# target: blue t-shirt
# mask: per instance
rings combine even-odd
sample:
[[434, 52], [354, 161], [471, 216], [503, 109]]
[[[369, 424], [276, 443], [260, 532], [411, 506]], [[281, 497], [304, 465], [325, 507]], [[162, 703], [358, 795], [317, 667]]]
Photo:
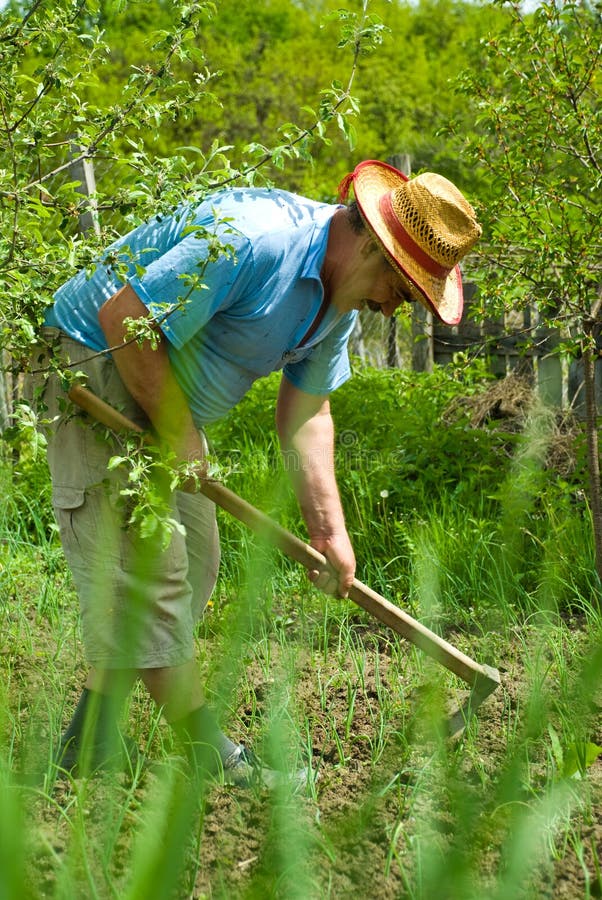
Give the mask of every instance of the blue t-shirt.
[[[350, 377], [347, 344], [357, 313], [340, 314], [330, 306], [310, 341], [299, 346], [321, 307], [324, 293], [319, 273], [325, 256], [330, 222], [338, 206], [316, 202], [284, 191], [242, 188], [215, 194], [196, 207], [182, 206], [171, 216], [158, 216], [111, 245], [92, 272], [81, 271], [58, 290], [45, 320], [96, 351], [107, 350], [106, 340], [98, 322], [98, 309], [127, 282], [159, 322], [167, 341], [173, 371], [188, 400], [195, 421], [201, 426], [219, 418], [231, 409], [258, 378], [281, 368], [297, 388], [315, 395], [326, 395]], [[216, 239], [228, 252], [211, 252]]]

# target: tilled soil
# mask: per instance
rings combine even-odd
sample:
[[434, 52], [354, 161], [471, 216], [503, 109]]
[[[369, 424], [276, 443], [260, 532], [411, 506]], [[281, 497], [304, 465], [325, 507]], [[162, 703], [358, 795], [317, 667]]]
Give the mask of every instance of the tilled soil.
[[[391, 640], [384, 629], [358, 618], [354, 653], [345, 644], [322, 656], [299, 645], [295, 651], [293, 684], [283, 708], [305, 726], [317, 779], [314, 789], [300, 796], [211, 785], [202, 801], [191, 795], [192, 784], [171, 771], [168, 754], [174, 752], [162, 724], [154, 729], [144, 697], [136, 696], [130, 710], [130, 725], [154, 765], [137, 777], [122, 775], [87, 781], [57, 781], [24, 791], [28, 880], [34, 896], [114, 896], [125, 892], [133, 874], [147, 866], [155, 897], [285, 897], [474, 898], [503, 897], [563, 900], [602, 896], [599, 863], [602, 850], [602, 763], [599, 758], [581, 778], [562, 779], [552, 771], [549, 732], [555, 709], [549, 694], [534, 705], [532, 672], [525, 670], [524, 640], [507, 643], [504, 658], [497, 660], [503, 684], [482, 706], [464, 734], [445, 742], [436, 731], [446, 703], [462, 700], [466, 693], [441, 669], [425, 662], [402, 641]], [[82, 661], [57, 648], [53, 630], [35, 615], [35, 656], [27, 641], [4, 647], [1, 658], [17, 735], [37, 735], [37, 750], [30, 750], [27, 761], [47, 755], [52, 736], [41, 694], [51, 695], [62, 679], [73, 685], [63, 719], [77, 696], [84, 672]], [[283, 677], [282, 641], [272, 637], [257, 654], [250, 650], [244, 665], [244, 683], [233, 718], [234, 728], [262, 752], [261, 724], [270, 714], [270, 702]], [[181, 862], [177, 889], [163, 894], [169, 859]], [[602, 745], [602, 717], [593, 697], [590, 740]], [[47, 682], [49, 659], [56, 683]], [[290, 742], [293, 764], [295, 739]]]

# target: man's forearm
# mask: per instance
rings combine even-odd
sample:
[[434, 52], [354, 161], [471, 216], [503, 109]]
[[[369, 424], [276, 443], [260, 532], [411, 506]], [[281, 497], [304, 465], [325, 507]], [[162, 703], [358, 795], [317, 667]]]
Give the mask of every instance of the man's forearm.
[[328, 593], [347, 596], [355, 574], [355, 557], [346, 527], [335, 475], [334, 458], [334, 429], [328, 398], [309, 395], [295, 387], [284, 376], [280, 387], [276, 415], [276, 421], [286, 469], [289, 473], [307, 525], [312, 545], [327, 557], [327, 568], [309, 571], [309, 578], [321, 589]]
[[148, 341], [127, 343], [124, 319], [148, 317], [148, 312], [133, 290], [127, 286], [101, 307], [99, 321], [110, 347], [120, 347], [113, 352], [114, 362], [126, 387], [141, 408], [145, 411], [158, 434], [174, 451], [180, 460], [189, 461], [203, 458], [204, 452], [203, 440], [194, 424], [186, 398], [175, 378], [170, 362], [165, 338], [158, 332], [156, 349]]
[[324, 421], [307, 423], [295, 434], [295, 439], [283, 447], [284, 463], [290, 477], [311, 538], [327, 538], [337, 533], [345, 531], [345, 521], [335, 476], [332, 423], [327, 416]]
[[343, 597], [347, 596], [355, 574], [355, 557], [347, 531], [341, 502], [335, 476], [332, 421], [329, 416], [316, 416], [296, 431], [294, 440], [285, 445], [285, 464], [291, 477], [308, 530], [312, 546], [325, 555], [330, 567], [324, 570], [317, 569], [309, 572], [310, 579], [322, 590]]
[[323, 538], [345, 530], [344, 516], [336, 482], [334, 462], [334, 429], [328, 398], [309, 395], [295, 387], [283, 376], [280, 388], [276, 413], [276, 421], [285, 467], [290, 477], [311, 537]]

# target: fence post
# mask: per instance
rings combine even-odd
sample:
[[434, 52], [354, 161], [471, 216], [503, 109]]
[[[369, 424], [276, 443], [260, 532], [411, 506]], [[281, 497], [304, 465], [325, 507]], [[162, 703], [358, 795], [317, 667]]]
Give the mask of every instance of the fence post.
[[482, 325], [482, 333], [487, 343], [488, 348], [489, 364], [490, 371], [497, 377], [503, 377], [507, 374], [508, 364], [508, 360], [500, 341], [505, 332], [505, 321], [503, 315], [494, 319], [485, 320]]
[[[69, 173], [72, 180], [80, 182], [77, 192], [82, 195], [78, 221], [78, 229], [82, 234], [88, 231], [94, 231], [95, 235], [100, 235], [100, 226], [97, 207], [94, 167], [92, 160], [81, 157], [82, 148], [72, 144], [71, 149], [71, 155], [75, 157], [69, 168]], [[0, 357], [0, 435], [10, 426], [13, 411], [21, 390], [19, 380], [9, 376], [10, 368], [10, 361], [2, 351]]]
[[88, 231], [94, 231], [96, 235], [100, 235], [100, 226], [96, 198], [96, 186], [93, 160], [81, 157], [81, 148], [73, 145], [72, 154], [76, 156], [69, 169], [71, 178], [75, 181], [79, 181], [80, 185], [76, 190], [84, 197], [80, 207], [78, 229], [82, 234]]
[[542, 346], [543, 352], [536, 357], [537, 365], [537, 383], [538, 393], [543, 403], [550, 406], [557, 407], [563, 407], [563, 381], [562, 362], [558, 354], [553, 352], [555, 347], [558, 343], [558, 335], [556, 331], [548, 328], [539, 327], [535, 334], [537, 345]]
[[539, 396], [545, 405], [555, 407], [563, 407], [563, 381], [562, 366], [560, 358], [557, 355], [551, 354], [538, 358], [537, 366], [537, 383]]
[[[582, 357], [571, 362], [569, 366], [568, 383], [568, 403], [570, 407], [580, 419], [584, 419], [586, 414], [583, 358]], [[595, 382], [594, 386], [597, 403], [602, 406], [602, 360], [596, 359], [594, 368]]]
[[417, 302], [412, 305], [412, 319], [411, 323], [412, 341], [412, 367], [414, 371], [425, 372], [432, 372], [434, 361], [433, 314]]

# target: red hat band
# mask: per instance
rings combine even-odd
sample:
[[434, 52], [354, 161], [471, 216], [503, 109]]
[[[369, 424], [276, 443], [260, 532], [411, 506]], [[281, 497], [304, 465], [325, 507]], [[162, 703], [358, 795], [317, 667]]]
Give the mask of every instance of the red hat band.
[[434, 277], [442, 279], [447, 278], [453, 269], [441, 265], [431, 257], [416, 243], [403, 226], [395, 213], [392, 203], [391, 192], [381, 195], [379, 202], [379, 207], [384, 220], [392, 235], [399, 243], [415, 260], [426, 271]]

